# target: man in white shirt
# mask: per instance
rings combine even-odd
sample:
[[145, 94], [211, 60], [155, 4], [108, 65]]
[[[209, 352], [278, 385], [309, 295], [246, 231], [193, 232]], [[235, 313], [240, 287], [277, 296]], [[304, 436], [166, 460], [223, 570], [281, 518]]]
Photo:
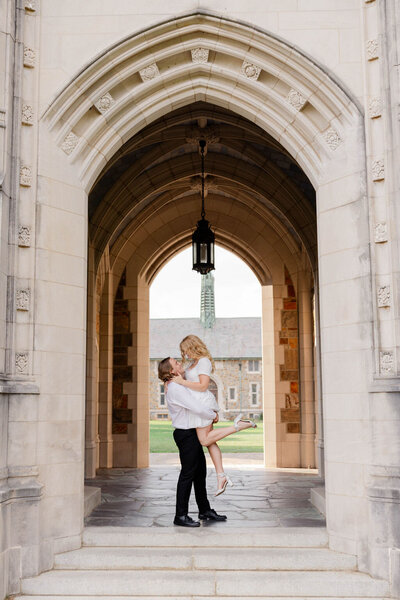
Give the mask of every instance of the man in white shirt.
[[179, 450], [181, 469], [177, 485], [176, 508], [174, 524], [186, 527], [199, 527], [201, 522], [193, 520], [188, 514], [189, 502], [192, 485], [194, 484], [195, 496], [199, 511], [199, 519], [204, 520], [225, 521], [227, 517], [223, 515], [218, 515], [215, 510], [211, 509], [207, 496], [206, 485], [207, 468], [204, 452], [197, 436], [196, 429], [190, 428], [189, 421], [189, 412], [193, 412], [203, 418], [218, 421], [217, 413], [201, 404], [191, 390], [170, 380], [173, 376], [184, 374], [180, 363], [171, 357], [167, 357], [159, 363], [158, 368], [159, 377], [164, 383], [168, 382], [166, 397], [169, 411], [174, 429], [173, 437]]

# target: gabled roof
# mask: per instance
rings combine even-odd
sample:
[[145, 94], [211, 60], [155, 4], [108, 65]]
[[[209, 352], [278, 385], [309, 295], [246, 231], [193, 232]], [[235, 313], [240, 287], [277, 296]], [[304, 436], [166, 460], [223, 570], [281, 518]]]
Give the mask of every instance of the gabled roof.
[[261, 337], [261, 317], [244, 317], [240, 318], [217, 318], [214, 327], [210, 329], [205, 329], [198, 318], [168, 319], [150, 319], [150, 359], [161, 359], [168, 356], [180, 357], [179, 343], [186, 335], [195, 334], [204, 341], [214, 359], [221, 358], [261, 358], [262, 354]]

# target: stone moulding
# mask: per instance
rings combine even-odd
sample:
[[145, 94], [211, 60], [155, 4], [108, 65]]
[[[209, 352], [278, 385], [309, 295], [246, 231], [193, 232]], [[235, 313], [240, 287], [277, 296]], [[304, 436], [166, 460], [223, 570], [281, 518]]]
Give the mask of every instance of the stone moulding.
[[199, 48], [192, 49], [191, 52], [192, 62], [197, 64], [201, 64], [209, 62], [208, 61], [209, 53], [208, 49], [201, 47], [197, 47]]
[[24, 187], [31, 187], [32, 183], [32, 169], [31, 167], [26, 165], [22, 165], [20, 168], [20, 185]]
[[380, 286], [377, 291], [378, 307], [390, 307], [391, 305], [391, 292], [389, 284], [384, 286]]
[[32, 124], [33, 126], [34, 115], [33, 106], [29, 104], [23, 104], [21, 114], [22, 112], [22, 124], [31, 126]]
[[30, 289], [18, 289], [16, 293], [16, 309], [19, 311], [29, 311], [30, 305]]
[[379, 43], [377, 38], [369, 40], [366, 43], [366, 47], [367, 59], [368, 61], [372, 61], [379, 58]]
[[368, 110], [369, 116], [372, 120], [373, 119], [381, 117], [382, 113], [382, 101], [380, 97], [371, 97], [368, 104]]
[[394, 351], [381, 351], [379, 357], [380, 355], [380, 373], [383, 375], [394, 375]]
[[21, 247], [30, 247], [31, 243], [31, 228], [28, 226], [20, 225], [18, 231], [18, 246]]
[[28, 374], [29, 356], [28, 352], [16, 352], [15, 357], [15, 364], [16, 372], [19, 374]]
[[342, 140], [336, 130], [331, 127], [328, 130], [323, 133], [323, 136], [327, 144], [331, 150], [335, 151], [342, 142]]
[[372, 161], [371, 168], [373, 181], [380, 181], [384, 179], [385, 177], [385, 171], [384, 160], [382, 159], [376, 159]]
[[71, 133], [68, 133], [61, 145], [61, 149], [68, 155], [70, 155], [78, 144], [79, 138], [73, 132], [69, 132]]
[[139, 71], [139, 74], [143, 82], [146, 82], [160, 76], [160, 73], [158, 67], [156, 63], [152, 63]]
[[100, 114], [104, 114], [105, 113], [114, 105], [116, 101], [115, 100], [111, 95], [110, 93], [106, 93], [95, 102], [94, 105]]
[[23, 62], [24, 66], [30, 68], [34, 68], [35, 66], [36, 55], [34, 50], [33, 49], [26, 46], [24, 48], [24, 57]]
[[381, 222], [376, 224], [375, 225], [375, 230], [374, 228], [375, 236], [375, 243], [383, 243], [388, 241], [388, 232], [387, 223], [385, 222]]
[[241, 74], [249, 79], [253, 80], [257, 80], [258, 79], [262, 69], [258, 66], [246, 60], [245, 59], [241, 67]]
[[306, 102], [306, 100], [302, 94], [298, 91], [292, 88], [287, 95], [285, 100], [291, 107], [297, 111], [300, 111], [304, 106]]

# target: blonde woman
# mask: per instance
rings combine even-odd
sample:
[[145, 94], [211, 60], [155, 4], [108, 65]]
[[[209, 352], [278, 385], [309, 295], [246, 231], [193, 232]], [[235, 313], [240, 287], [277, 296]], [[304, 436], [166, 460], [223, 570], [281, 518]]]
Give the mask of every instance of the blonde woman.
[[[198, 396], [198, 400], [217, 412], [218, 408], [215, 398], [208, 390], [210, 376], [214, 369], [214, 362], [209, 351], [203, 341], [195, 335], [188, 335], [179, 343], [183, 362], [192, 361], [185, 371], [185, 377], [177, 376], [172, 381], [197, 392], [201, 392]], [[196, 428], [197, 435], [201, 444], [207, 447], [216, 471], [218, 484], [215, 496], [222, 494], [228, 485], [232, 486], [233, 484], [228, 475], [224, 473], [221, 450], [216, 442], [222, 438], [221, 429], [214, 431], [212, 421], [203, 418], [191, 412], [189, 418], [190, 427]], [[240, 419], [242, 415], [237, 416], [232, 427], [224, 428], [224, 437], [230, 433], [251, 427], [255, 428], [256, 424], [249, 420]], [[227, 430], [233, 429], [228, 434]]]

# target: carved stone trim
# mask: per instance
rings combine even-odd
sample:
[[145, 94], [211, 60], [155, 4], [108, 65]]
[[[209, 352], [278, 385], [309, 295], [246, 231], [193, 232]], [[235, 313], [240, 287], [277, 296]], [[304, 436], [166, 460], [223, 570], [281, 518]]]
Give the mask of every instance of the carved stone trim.
[[32, 184], [32, 169], [31, 167], [26, 165], [22, 165], [20, 168], [20, 185], [26, 187], [30, 187]]
[[379, 181], [384, 179], [385, 177], [385, 171], [384, 160], [382, 159], [377, 159], [372, 161], [371, 169], [372, 171], [372, 175], [373, 181]]
[[106, 93], [95, 102], [94, 105], [100, 114], [104, 114], [106, 112], [114, 105], [116, 101], [115, 100], [111, 95], [110, 93]]
[[375, 243], [383, 243], [388, 241], [388, 229], [387, 224], [386, 222], [376, 223], [374, 228], [375, 236]]
[[161, 75], [160, 74], [158, 67], [156, 63], [152, 63], [143, 69], [139, 70], [139, 74], [143, 82], [145, 82], [153, 79]]
[[257, 80], [260, 74], [262, 69], [258, 66], [246, 60], [245, 59], [241, 67], [241, 74], [247, 78], [253, 80]]
[[29, 68], [33, 68], [35, 67], [36, 55], [35, 50], [29, 47], [25, 46], [24, 47], [24, 57], [23, 62], [24, 66]]
[[0, 128], [5, 128], [6, 126], [6, 110], [4, 109], [0, 109]]
[[394, 358], [394, 353], [391, 351], [380, 351], [380, 373], [383, 375], [393, 375], [395, 371]]
[[391, 292], [389, 284], [384, 286], [382, 286], [378, 287], [377, 293], [378, 303], [378, 307], [390, 307], [391, 305]]
[[70, 132], [65, 138], [61, 145], [61, 149], [68, 155], [70, 155], [78, 144], [79, 138], [72, 132]]
[[326, 131], [324, 132], [323, 136], [327, 144], [333, 151], [337, 149], [337, 148], [342, 142], [342, 140], [337, 132], [331, 127]]
[[198, 48], [192, 49], [191, 52], [192, 62], [197, 64], [206, 63], [208, 62], [209, 52], [209, 50], [205, 48], [199, 47]]
[[366, 46], [367, 60], [370, 61], [374, 60], [379, 58], [379, 43], [377, 38], [366, 41]]
[[304, 98], [300, 92], [292, 88], [289, 92], [286, 98], [286, 102], [293, 107], [296, 111], [300, 111], [306, 103], [306, 99]]
[[31, 126], [32, 124], [33, 126], [34, 119], [34, 115], [33, 106], [28, 104], [23, 104], [22, 107], [21, 116], [22, 120], [22, 124]]
[[21, 247], [30, 247], [31, 243], [31, 227], [27, 226], [20, 225], [18, 229], [18, 246]]
[[382, 101], [380, 97], [371, 97], [368, 104], [368, 109], [369, 117], [372, 119], [381, 117], [382, 113]]
[[37, 8], [37, 0], [24, 0], [24, 7], [26, 11], [31, 12], [36, 12]]
[[16, 309], [19, 311], [29, 311], [30, 305], [30, 289], [18, 289], [16, 293]]
[[27, 374], [28, 372], [29, 360], [29, 356], [28, 352], [17, 352], [15, 355], [15, 364], [16, 372], [19, 374]]
[[214, 127], [207, 127], [203, 128], [194, 128], [188, 131], [185, 139], [187, 143], [193, 143], [198, 144], [200, 139], [205, 140], [207, 144], [214, 144], [219, 142], [220, 138], [218, 134], [218, 130]]

